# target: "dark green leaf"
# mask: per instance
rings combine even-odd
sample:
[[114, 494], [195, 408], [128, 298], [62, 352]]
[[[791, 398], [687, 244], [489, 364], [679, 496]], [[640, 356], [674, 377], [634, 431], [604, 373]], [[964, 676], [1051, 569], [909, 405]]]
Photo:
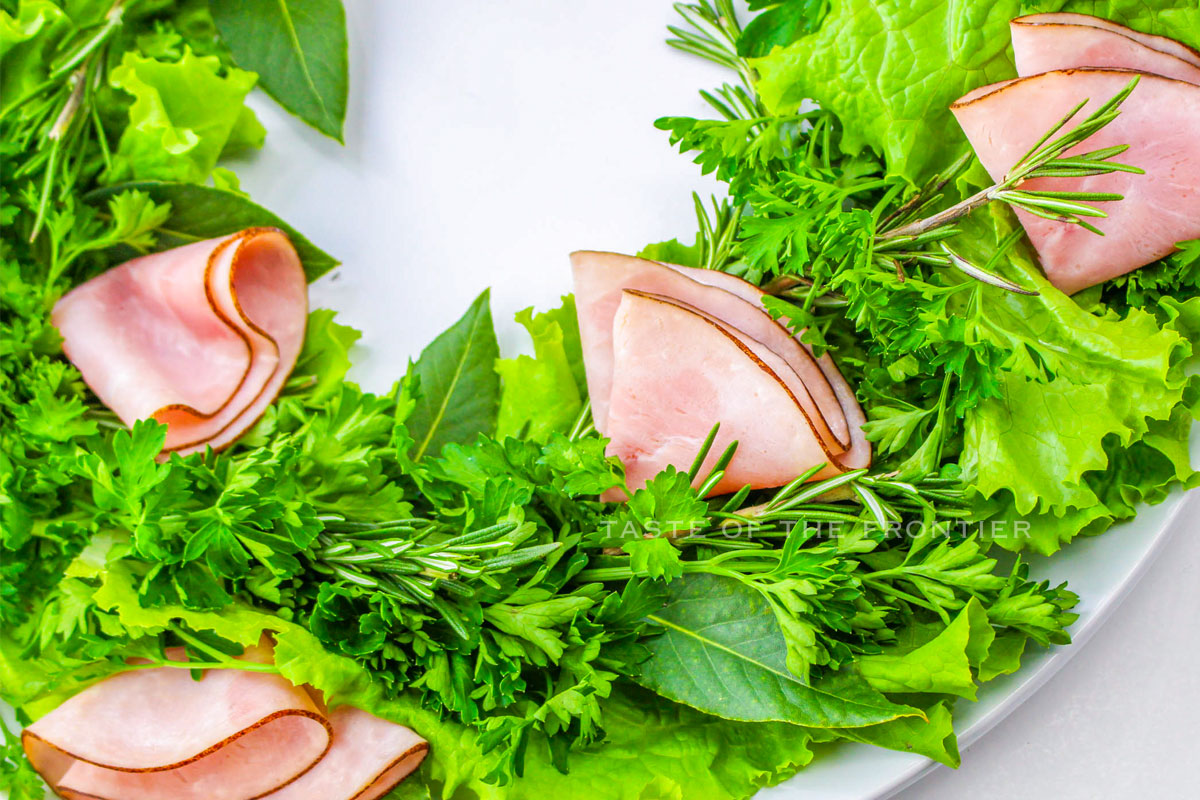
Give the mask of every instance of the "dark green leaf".
[[905, 716], [920, 716], [918, 709], [892, 703], [868, 685], [857, 673], [846, 671], [831, 673], [807, 685], [786, 668], [786, 643], [773, 614], [763, 596], [734, 579], [694, 573], [672, 582], [667, 605], [648, 619], [664, 627], [664, 634], [648, 641], [652, 656], [643, 666], [639, 682], [663, 696], [720, 717], [746, 721], [779, 721], [819, 728], [868, 726]]
[[211, 0], [212, 13], [223, 40], [230, 48], [238, 65], [258, 73], [261, 86], [279, 103], [318, 130], [341, 142], [348, 87], [348, 66], [345, 15], [340, 0]]
[[166, 249], [200, 240], [226, 235], [252, 227], [273, 227], [285, 231], [300, 257], [307, 277], [311, 282], [341, 263], [311, 243], [308, 239], [277, 216], [241, 195], [213, 188], [191, 184], [146, 181], [113, 185], [88, 194], [84, 199], [94, 204], [131, 189], [148, 193], [156, 203], [170, 203], [172, 211], [164, 226], [158, 229], [158, 249]]
[[480, 433], [490, 434], [495, 430], [500, 388], [499, 377], [493, 369], [499, 353], [489, 303], [490, 291], [485, 289], [461, 318], [423, 350], [419, 359], [411, 369], [419, 381], [420, 394], [407, 420], [407, 428], [415, 443], [413, 459], [418, 460], [427, 453], [438, 454], [446, 443], [466, 442]]
[[761, 57], [767, 55], [776, 46], [785, 47], [801, 37], [818, 29], [829, 10], [829, 0], [789, 0], [776, 4], [761, 1], [749, 3], [752, 10], [767, 8], [747, 25], [737, 44], [738, 54], [744, 57]]

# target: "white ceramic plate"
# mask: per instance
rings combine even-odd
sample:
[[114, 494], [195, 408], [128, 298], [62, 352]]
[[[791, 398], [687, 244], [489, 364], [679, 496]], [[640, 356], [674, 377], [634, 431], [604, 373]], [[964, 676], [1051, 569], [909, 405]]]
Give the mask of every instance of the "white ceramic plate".
[[[570, 288], [566, 257], [572, 249], [593, 248], [633, 252], [648, 242], [695, 233], [690, 192], [707, 194], [717, 189], [651, 125], [658, 116], [708, 114], [696, 91], [722, 82], [723, 71], [665, 47], [665, 25], [675, 21], [667, 0], [505, 0], [442, 0], [436, 3], [347, 1], [352, 76], [345, 148], [307, 128], [261, 97], [254, 103], [269, 132], [267, 149], [236, 169], [250, 194], [342, 260], [345, 266], [313, 287], [313, 305], [331, 307], [365, 333], [353, 376], [368, 389], [386, 390], [425, 343], [459, 316], [476, 294], [490, 285], [501, 345], [510, 352], [524, 346], [511, 314], [528, 305], [547, 307]], [[1048, 562], [1035, 562], [1035, 571], [1056, 581], [1065, 580], [1083, 597], [1073, 646], [1032, 655], [1018, 674], [987, 684], [978, 702], [958, 704], [960, 744], [979, 738], [1044, 683], [1099, 626], [1149, 564], [1184, 505], [1178, 496], [1103, 537], [1079, 542]], [[862, 800], [884, 797], [920, 778], [933, 764], [924, 758], [855, 745], [827, 747], [809, 769], [761, 796], [778, 800]]]

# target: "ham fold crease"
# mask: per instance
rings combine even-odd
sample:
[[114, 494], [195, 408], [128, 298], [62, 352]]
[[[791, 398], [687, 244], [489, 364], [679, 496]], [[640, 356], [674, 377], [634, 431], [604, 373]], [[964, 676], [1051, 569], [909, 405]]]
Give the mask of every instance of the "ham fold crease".
[[[428, 744], [411, 730], [346, 705], [327, 712], [317, 696], [275, 674], [231, 668], [206, 670], [197, 682], [186, 668], [154, 667], [121, 673], [85, 689], [25, 729], [21, 739], [30, 762], [60, 796], [75, 800], [373, 800], [386, 793], [418, 767], [428, 751]], [[252, 648], [244, 659], [269, 664], [269, 649]], [[167, 657], [184, 661], [183, 651], [171, 650]]]
[[1177, 41], [1134, 31], [1109, 21], [1080, 14], [1056, 13], [1024, 16], [1011, 22], [1012, 40], [1019, 78], [975, 89], [950, 106], [988, 173], [998, 182], [1038, 138], [1081, 100], [1091, 101], [1076, 117], [1076, 122], [1117, 93], [1136, 75], [1140, 83], [1122, 106], [1120, 116], [1066, 155], [1088, 152], [1117, 145], [1130, 145], [1116, 160], [1145, 169], [1145, 175], [1118, 173], [1083, 177], [1038, 179], [1025, 182], [1021, 189], [1111, 193], [1123, 195], [1122, 201], [1094, 203], [1109, 216], [1089, 221], [1106, 234], [1100, 237], [1078, 226], [1016, 211], [1052, 284], [1069, 294], [1121, 275], [1171, 254], [1178, 242], [1200, 237], [1200, 105], [1200, 53]]
[[[826, 465], [817, 477], [828, 477], [871, 464], [871, 449], [860, 427], [866, 421], [852, 390], [827, 354], [819, 359], [764, 309], [761, 289], [731, 275], [609, 253], [581, 251], [571, 255], [585, 364], [596, 429], [610, 439], [608, 451], [624, 463], [629, 487], [634, 490], [670, 464], [682, 469], [690, 464], [714, 424], [722, 425], [698, 480], [702, 480], [728, 444], [736, 440], [739, 448], [712, 494], [782, 485], [813, 466]], [[623, 499], [618, 490], [604, 499]]]
[[164, 450], [186, 454], [211, 446], [218, 450], [228, 445], [257, 420], [280, 391], [300, 352], [307, 318], [307, 286], [301, 262], [285, 234], [273, 228], [256, 228], [138, 258], [113, 268], [72, 290], [56, 303], [51, 318], [62, 335], [64, 351], [97, 396], [127, 424], [150, 417], [168, 425]]

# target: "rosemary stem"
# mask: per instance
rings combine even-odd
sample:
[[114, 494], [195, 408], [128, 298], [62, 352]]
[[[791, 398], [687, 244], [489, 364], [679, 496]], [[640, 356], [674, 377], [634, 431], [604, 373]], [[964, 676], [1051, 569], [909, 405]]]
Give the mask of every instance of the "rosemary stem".
[[883, 241], [900, 237], [914, 237], [951, 223], [988, 204], [994, 199], [993, 195], [1003, 185], [993, 185], [934, 215], [879, 234], [876, 239]]

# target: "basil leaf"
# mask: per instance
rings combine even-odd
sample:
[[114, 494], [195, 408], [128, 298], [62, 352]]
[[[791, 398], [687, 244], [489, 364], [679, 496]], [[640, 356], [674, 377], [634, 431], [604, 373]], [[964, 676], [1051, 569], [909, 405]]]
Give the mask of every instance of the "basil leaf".
[[909, 716], [922, 716], [918, 709], [893, 703], [866, 683], [858, 673], [845, 670], [828, 674], [807, 685], [786, 668], [786, 643], [771, 610], [762, 595], [734, 579], [704, 574], [689, 574], [671, 583], [667, 604], [648, 619], [664, 628], [664, 633], [647, 641], [652, 657], [643, 664], [638, 682], [665, 697], [721, 718], [746, 721], [777, 721], [817, 728], [856, 728]]
[[410, 367], [408, 380], [416, 379], [418, 397], [405, 425], [416, 445], [412, 457], [415, 462], [427, 453], [438, 454], [445, 444], [465, 442], [480, 433], [489, 434], [495, 432], [501, 380], [493, 368], [499, 352], [490, 309], [490, 290], [484, 290], [461, 318], [423, 350], [417, 362]]
[[[241, 194], [193, 184], [150, 181], [139, 181], [112, 185], [89, 193], [84, 199], [93, 205], [127, 190], [147, 192], [156, 203], [171, 203], [171, 214], [164, 225], [156, 230], [158, 249], [163, 250], [200, 240], [222, 236], [253, 227], [274, 227], [286, 232], [301, 259], [307, 279], [311, 282], [339, 264], [338, 260], [314, 245], [305, 237], [273, 213], [256, 204]], [[129, 258], [137, 255], [131, 251]]]
[[240, 67], [258, 73], [261, 87], [284, 107], [323, 133], [342, 143], [348, 84], [347, 41], [344, 10], [339, 0], [211, 0], [211, 11], [219, 32]]

